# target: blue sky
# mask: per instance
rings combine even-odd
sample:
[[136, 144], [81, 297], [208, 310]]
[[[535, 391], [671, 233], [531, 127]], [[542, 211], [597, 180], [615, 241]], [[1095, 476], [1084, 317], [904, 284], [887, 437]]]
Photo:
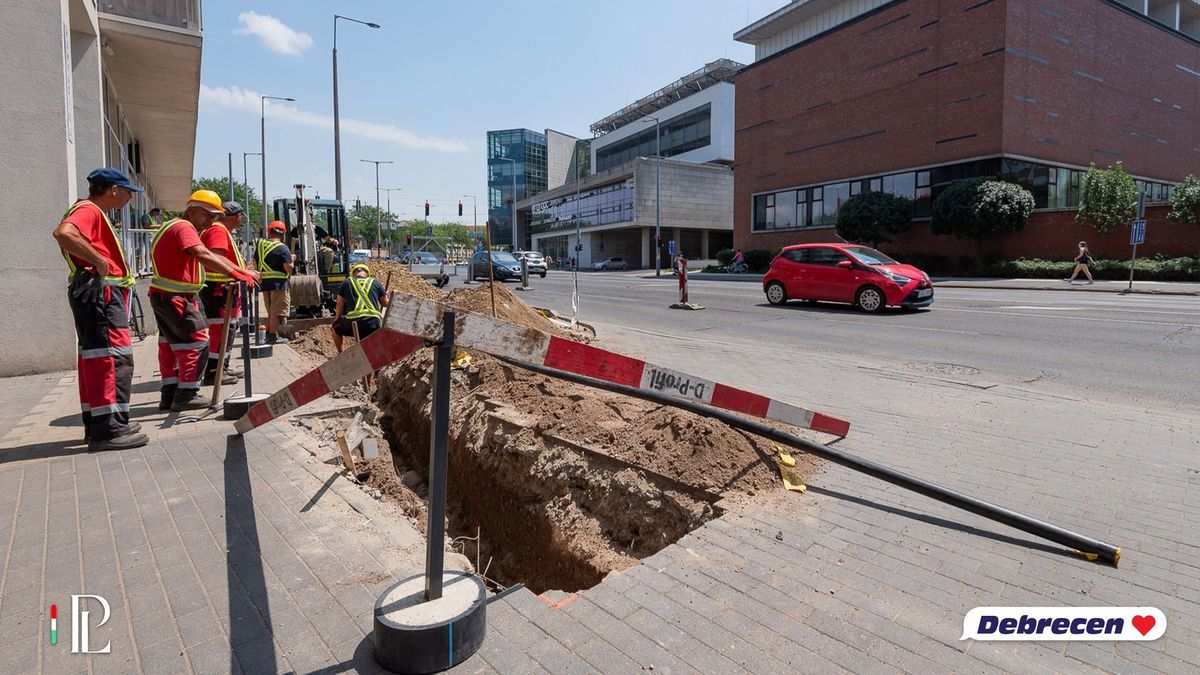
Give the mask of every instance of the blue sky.
[[[338, 41], [343, 196], [374, 203], [374, 166], [359, 159], [393, 160], [380, 168], [380, 187], [403, 189], [391, 194], [392, 210], [402, 218], [421, 217], [426, 198], [433, 204], [431, 219], [457, 221], [457, 203], [464, 194], [477, 194], [481, 221], [486, 217], [485, 131], [519, 127], [590, 137], [589, 124], [719, 57], [751, 63], [754, 48], [732, 40], [733, 32], [786, 4], [786, 0], [616, 0], [586, 2], [557, 0], [400, 2], [385, 1], [203, 0], [204, 42], [194, 176], [228, 175], [227, 153], [234, 152], [234, 181], [242, 180], [242, 153], [259, 151], [259, 94], [292, 97], [297, 102], [267, 109], [268, 192], [273, 196], [291, 194], [297, 181], [315, 187], [322, 197], [334, 197], [332, 113], [332, 16], [340, 14], [382, 24], [378, 30], [339, 20]], [[251, 185], [260, 186], [258, 157], [247, 158]], [[464, 200], [465, 224], [471, 221], [471, 200]]]

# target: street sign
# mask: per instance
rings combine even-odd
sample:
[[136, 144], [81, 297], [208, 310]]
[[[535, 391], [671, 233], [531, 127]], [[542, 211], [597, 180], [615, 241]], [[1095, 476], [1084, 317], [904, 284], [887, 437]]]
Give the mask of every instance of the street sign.
[[426, 236], [432, 236], [433, 232], [433, 230], [432, 226], [428, 226], [425, 228], [425, 232]]
[[1130, 244], [1136, 246], [1144, 243], [1146, 231], [1146, 220], [1143, 219], [1133, 220], [1132, 224]]
[[673, 240], [669, 240], [669, 244], [668, 246], [670, 255], [674, 255], [676, 251], [675, 241]]

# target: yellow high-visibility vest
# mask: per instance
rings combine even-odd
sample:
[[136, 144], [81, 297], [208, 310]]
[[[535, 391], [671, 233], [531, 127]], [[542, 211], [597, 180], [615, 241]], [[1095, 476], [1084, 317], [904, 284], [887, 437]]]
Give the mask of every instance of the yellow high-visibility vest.
[[382, 320], [383, 316], [379, 308], [372, 300], [370, 296], [370, 291], [376, 280], [372, 277], [353, 277], [349, 279], [355, 296], [355, 308], [344, 316], [349, 319], [356, 319], [368, 317], [372, 317]]
[[[67, 218], [80, 208], [86, 205], [93, 207], [99, 212], [115, 244], [122, 263], [126, 270], [126, 276], [107, 275], [101, 282], [105, 285], [129, 288], [135, 286], [135, 278], [128, 271], [128, 265], [119, 238], [106, 213], [90, 200], [84, 199], [75, 203], [66, 213], [60, 221]], [[71, 276], [77, 273], [78, 269], [68, 252], [62, 251], [63, 255], [66, 260]]]

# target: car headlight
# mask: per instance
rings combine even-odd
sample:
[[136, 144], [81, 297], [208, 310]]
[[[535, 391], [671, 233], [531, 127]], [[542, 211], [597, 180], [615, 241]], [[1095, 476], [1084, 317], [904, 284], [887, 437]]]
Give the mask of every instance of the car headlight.
[[888, 270], [882, 270], [883, 275], [898, 285], [903, 286], [912, 281], [912, 279]]

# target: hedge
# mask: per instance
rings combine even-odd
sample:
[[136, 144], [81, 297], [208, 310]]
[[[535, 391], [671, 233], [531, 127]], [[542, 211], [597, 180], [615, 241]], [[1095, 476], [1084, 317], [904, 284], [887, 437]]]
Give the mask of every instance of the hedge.
[[[1011, 278], [1059, 279], [1068, 277], [1074, 268], [1074, 261], [1054, 261], [1038, 259], [1019, 259], [1014, 261], [1003, 261], [982, 267], [972, 276]], [[1150, 258], [1138, 258], [1135, 264], [1134, 279], [1145, 281], [1200, 281], [1200, 261], [1192, 257], [1168, 258], [1157, 256]], [[1090, 271], [1094, 278], [1105, 280], [1127, 280], [1129, 276], [1129, 260], [1104, 260], [1096, 260]], [[1078, 278], [1086, 278], [1081, 273]]]

